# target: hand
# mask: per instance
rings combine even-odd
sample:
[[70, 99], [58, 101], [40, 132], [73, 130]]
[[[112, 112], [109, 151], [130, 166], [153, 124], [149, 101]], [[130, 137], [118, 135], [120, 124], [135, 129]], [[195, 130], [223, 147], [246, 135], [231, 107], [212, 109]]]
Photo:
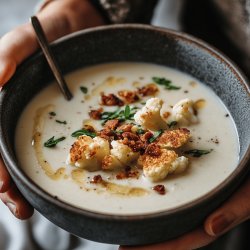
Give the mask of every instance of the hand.
[[196, 249], [205, 246], [214, 241], [218, 237], [231, 229], [237, 225], [250, 218], [250, 176], [244, 183], [233, 195], [233, 196], [207, 218], [204, 224], [204, 228], [199, 228], [187, 234], [175, 239], [162, 243], [151, 245], [146, 246], [130, 247], [120, 247], [119, 250], [187, 250]]
[[[42, 25], [49, 43], [63, 36], [78, 30], [90, 27], [92, 27], [104, 24], [104, 22], [102, 18], [92, 5], [90, 4], [88, 0], [63, 0], [59, 1], [52, 1], [41, 10], [37, 15]], [[25, 59], [38, 49], [38, 44], [31, 25], [28, 23], [17, 28], [3, 36], [0, 40], [0, 88], [14, 75], [17, 66]], [[0, 198], [9, 208], [12, 213], [19, 219], [28, 219], [33, 213], [33, 209], [20, 193], [15, 185], [11, 180], [9, 173], [7, 171], [1, 158], [0, 159]]]

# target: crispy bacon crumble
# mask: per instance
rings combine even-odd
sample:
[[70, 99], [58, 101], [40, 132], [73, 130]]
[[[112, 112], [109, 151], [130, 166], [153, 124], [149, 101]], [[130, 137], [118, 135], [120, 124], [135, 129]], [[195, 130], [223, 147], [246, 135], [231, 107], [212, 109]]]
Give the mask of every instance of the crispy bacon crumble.
[[103, 180], [101, 175], [95, 175], [91, 181], [90, 182], [90, 183], [95, 184], [101, 183]]
[[151, 96], [156, 94], [159, 90], [157, 86], [155, 84], [151, 83], [152, 84], [148, 84], [142, 87], [143, 88], [138, 88], [138, 93], [143, 96], [145, 97], [146, 96]]
[[124, 102], [114, 94], [110, 93], [111, 94], [106, 95], [103, 93], [101, 93], [101, 104], [107, 106], [123, 106], [124, 104]]
[[100, 108], [96, 110], [91, 110], [89, 113], [90, 118], [94, 119], [95, 120], [100, 120], [101, 119], [102, 111], [103, 113], [103, 108]]
[[152, 188], [152, 189], [158, 193], [158, 194], [163, 195], [166, 193], [166, 190], [164, 185], [157, 185]]

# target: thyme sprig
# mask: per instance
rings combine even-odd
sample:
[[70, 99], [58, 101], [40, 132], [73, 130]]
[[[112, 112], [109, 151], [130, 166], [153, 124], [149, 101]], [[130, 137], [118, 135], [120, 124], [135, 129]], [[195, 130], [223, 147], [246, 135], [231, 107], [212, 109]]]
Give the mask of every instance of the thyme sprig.
[[214, 150], [212, 149], [208, 150], [192, 149], [190, 150], [184, 151], [184, 153], [190, 155], [194, 157], [202, 157], [200, 156], [205, 155], [210, 153]]
[[57, 139], [53, 139], [56, 137], [54, 136], [52, 137], [45, 142], [44, 145], [44, 146], [49, 148], [54, 147], [61, 141], [65, 140], [67, 138], [65, 137], [61, 137]]
[[179, 90], [181, 87], [173, 85], [171, 80], [164, 78], [156, 77], [152, 77], [152, 79], [156, 84], [161, 85], [165, 87], [165, 89], [170, 90]]
[[101, 116], [101, 120], [103, 120], [102, 124], [104, 124], [109, 120], [117, 119], [121, 122], [128, 120], [132, 121], [134, 120], [134, 116], [138, 108], [139, 107], [131, 107], [128, 105], [126, 105], [124, 109], [119, 108], [116, 110], [112, 112], [107, 112], [107, 111], [102, 113]]
[[71, 136], [74, 137], [78, 137], [83, 135], [90, 136], [92, 138], [96, 137], [96, 133], [95, 132], [91, 132], [85, 129], [82, 129], [78, 130], [72, 133]]

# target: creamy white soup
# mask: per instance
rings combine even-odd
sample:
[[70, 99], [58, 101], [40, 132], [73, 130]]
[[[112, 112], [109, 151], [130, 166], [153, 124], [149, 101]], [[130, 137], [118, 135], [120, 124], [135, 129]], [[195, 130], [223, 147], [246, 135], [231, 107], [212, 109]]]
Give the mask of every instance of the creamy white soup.
[[[48, 86], [30, 101], [21, 116], [16, 128], [16, 153], [21, 167], [28, 176], [44, 190], [58, 199], [77, 207], [96, 212], [121, 215], [153, 213], [177, 207], [200, 197], [213, 189], [230, 175], [237, 165], [239, 149], [237, 132], [229, 112], [212, 90], [189, 75], [167, 67], [152, 64], [138, 63], [109, 63], [81, 69], [65, 76], [74, 97], [71, 101], [66, 101], [55, 83]], [[97, 141], [100, 142], [97, 155], [90, 150]], [[103, 160], [106, 155], [112, 156], [112, 165], [109, 157]], [[120, 150], [121, 145], [125, 147], [125, 151]], [[156, 158], [161, 154], [162, 158]]]

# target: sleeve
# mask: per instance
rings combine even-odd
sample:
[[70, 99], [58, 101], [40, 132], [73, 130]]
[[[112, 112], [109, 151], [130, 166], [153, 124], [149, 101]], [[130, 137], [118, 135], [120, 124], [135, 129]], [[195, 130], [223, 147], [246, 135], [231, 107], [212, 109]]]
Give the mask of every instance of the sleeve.
[[154, 8], [159, 0], [146, 0], [148, 1], [142, 0], [90, 0], [92, 4], [96, 7], [108, 23], [116, 23], [114, 24], [123, 23], [149, 23], [151, 20], [153, 14]]

